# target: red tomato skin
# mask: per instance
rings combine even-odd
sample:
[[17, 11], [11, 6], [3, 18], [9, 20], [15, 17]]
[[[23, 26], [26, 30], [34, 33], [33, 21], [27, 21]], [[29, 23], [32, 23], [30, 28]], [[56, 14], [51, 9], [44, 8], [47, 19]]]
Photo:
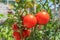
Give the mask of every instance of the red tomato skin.
[[30, 14], [29, 14], [25, 16], [23, 20], [23, 23], [24, 27], [28, 28], [32, 28], [36, 25], [37, 21], [36, 17]]
[[14, 23], [12, 26], [12, 30], [19, 30], [19, 28], [17, 24], [18, 23]]
[[20, 32], [13, 32], [13, 37], [17, 40], [21, 40], [21, 37]]
[[22, 33], [22, 38], [24, 38], [29, 37], [31, 32], [29, 31], [31, 30], [23, 30]]
[[22, 40], [20, 38], [16, 38], [15, 40]]
[[41, 11], [36, 14], [37, 22], [39, 24], [44, 25], [48, 23], [50, 19], [50, 14], [49, 16], [48, 12], [44, 11]]

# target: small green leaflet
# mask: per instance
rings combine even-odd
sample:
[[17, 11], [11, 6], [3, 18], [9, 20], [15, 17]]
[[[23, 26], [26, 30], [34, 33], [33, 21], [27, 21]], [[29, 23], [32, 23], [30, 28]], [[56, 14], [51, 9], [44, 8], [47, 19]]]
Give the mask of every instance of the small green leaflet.
[[2, 14], [0, 14], [0, 19], [4, 17], [4, 15]]

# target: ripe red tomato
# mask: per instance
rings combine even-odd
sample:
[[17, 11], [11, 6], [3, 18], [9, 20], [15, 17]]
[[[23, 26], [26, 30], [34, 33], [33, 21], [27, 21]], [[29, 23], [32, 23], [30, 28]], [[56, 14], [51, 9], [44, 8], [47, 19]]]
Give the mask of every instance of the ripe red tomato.
[[38, 24], [40, 24], [44, 25], [48, 23], [50, 19], [50, 17], [48, 13], [49, 12], [43, 11], [41, 11], [37, 13], [36, 16]]
[[13, 37], [17, 40], [21, 40], [21, 37], [20, 32], [13, 32]]
[[37, 22], [36, 17], [32, 16], [34, 15], [29, 14], [25, 16], [23, 20], [23, 23], [24, 27], [29, 28], [31, 28], [35, 26]]
[[22, 33], [22, 38], [25, 38], [30, 36], [31, 31], [29, 30], [23, 30]]
[[12, 30], [19, 30], [19, 28], [17, 24], [18, 23], [14, 23], [12, 26]]

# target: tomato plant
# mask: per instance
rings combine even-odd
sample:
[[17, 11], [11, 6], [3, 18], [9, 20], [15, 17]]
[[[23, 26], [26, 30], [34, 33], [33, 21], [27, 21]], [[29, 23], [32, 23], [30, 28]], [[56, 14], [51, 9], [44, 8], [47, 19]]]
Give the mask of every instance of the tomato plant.
[[[59, 1], [58, 0], [15, 0], [15, 1], [11, 0], [11, 3], [12, 3], [12, 1], [13, 1], [13, 4], [12, 5], [14, 5], [14, 8], [11, 9], [13, 11], [14, 10], [15, 12], [14, 12], [15, 14], [8, 14], [7, 20], [6, 21], [4, 21], [4, 23], [0, 24], [0, 40], [60, 40], [60, 31], [59, 30], [60, 30], [60, 27], [59, 27], [60, 26], [59, 23], [58, 23], [59, 22], [58, 19], [57, 20], [55, 20], [55, 17], [57, 18], [56, 16], [54, 16], [55, 15], [55, 12], [54, 13], [52, 12], [54, 10], [51, 8], [54, 7], [54, 5], [56, 6], [57, 4], [55, 5], [55, 2], [58, 3]], [[0, 23], [3, 22], [3, 20], [0, 20]], [[3, 15], [0, 15], [1, 16], [1, 19]], [[57, 9], [58, 7], [56, 8], [57, 9], [56, 11], [59, 10]], [[9, 9], [9, 12], [11, 13]], [[4, 13], [4, 16], [6, 13]], [[5, 20], [5, 17], [4, 17], [4, 20]], [[5, 2], [5, 0], [3, 2]], [[5, 7], [3, 7], [5, 9]], [[42, 11], [40, 11], [41, 9]], [[46, 10], [45, 12], [44, 10]], [[12, 28], [12, 31], [11, 28]], [[43, 9], [45, 9], [43, 10]], [[3, 13], [3, 12], [1, 11]], [[32, 13], [30, 14], [30, 13]], [[52, 14], [53, 13], [53, 15]], [[24, 14], [22, 15], [22, 14]], [[32, 15], [32, 14], [34, 14]], [[13, 35], [13, 37], [12, 36]], [[9, 3], [10, 3], [10, 2]], [[1, 5], [1, 4], [0, 5]], [[8, 5], [9, 5], [9, 4]], [[58, 4], [59, 5], [59, 4]], [[1, 8], [1, 7], [0, 7]], [[52, 10], [51, 10], [52, 9]], [[40, 12], [39, 12], [40, 11]], [[28, 13], [29, 13], [29, 14]], [[53, 16], [54, 16], [54, 17]], [[55, 21], [54, 20], [55, 20]], [[54, 21], [54, 22], [53, 21]], [[57, 21], [58, 21], [58, 22]], [[16, 23], [15, 23], [16, 22]], [[31, 30], [31, 31], [30, 31]], [[14, 37], [14, 38], [13, 38]]]

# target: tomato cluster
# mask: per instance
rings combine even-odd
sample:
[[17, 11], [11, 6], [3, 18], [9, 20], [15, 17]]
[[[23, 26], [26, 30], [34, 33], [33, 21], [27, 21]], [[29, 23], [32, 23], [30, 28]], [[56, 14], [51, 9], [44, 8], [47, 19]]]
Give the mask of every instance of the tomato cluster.
[[12, 26], [13, 34], [13, 38], [14, 36], [15, 40], [22, 40], [22, 38], [25, 38], [30, 36], [31, 31], [29, 30], [25, 30], [24, 28], [20, 34], [19, 29], [19, 28], [17, 24], [18, 23], [14, 23]]
[[48, 13], [49, 12], [43, 11], [41, 11], [37, 13], [36, 16], [34, 16], [31, 14], [26, 15], [23, 20], [23, 23], [24, 27], [29, 28], [33, 28], [37, 23], [41, 25], [44, 25], [48, 23], [50, 19], [50, 17]]
[[[26, 30], [24, 29], [23, 29], [21, 33], [17, 31], [20, 29], [17, 24], [18, 23], [14, 23], [12, 26], [12, 30], [15, 32], [13, 32], [13, 36], [15, 39], [16, 40], [21, 40], [23, 38], [29, 37], [31, 32], [31, 30], [28, 30], [29, 29], [34, 28], [32, 27], [36, 27], [34, 26], [38, 24], [40, 25], [44, 25], [48, 23], [50, 19], [50, 17], [48, 13], [49, 12], [43, 11], [41, 11], [37, 13], [36, 16], [35, 16], [31, 14], [25, 15], [27, 16], [21, 17], [23, 18], [22, 23], [24, 28], [26, 28], [28, 29]], [[37, 27], [40, 29], [41, 27], [42, 26]]]

